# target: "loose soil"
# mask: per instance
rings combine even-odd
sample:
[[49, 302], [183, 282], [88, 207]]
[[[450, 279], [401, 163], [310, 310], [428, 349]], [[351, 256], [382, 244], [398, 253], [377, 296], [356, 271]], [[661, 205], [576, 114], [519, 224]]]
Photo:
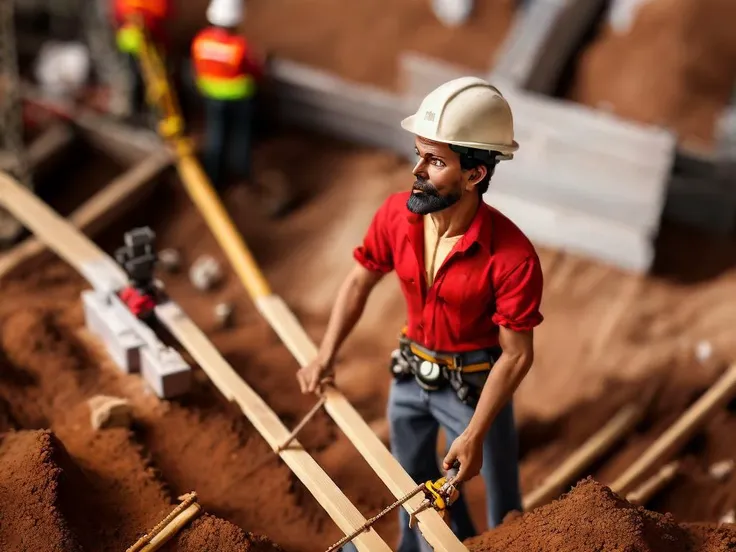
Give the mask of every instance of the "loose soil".
[[677, 524], [671, 516], [654, 513], [632, 505], [591, 479], [586, 479], [560, 500], [529, 513], [508, 519], [498, 530], [470, 540], [467, 544], [470, 549], [479, 552], [521, 552], [541, 550], [564, 550], [570, 552], [586, 552], [592, 550], [607, 552], [623, 550], [634, 552], [712, 552], [729, 550], [736, 546], [736, 533], [730, 529], [687, 524]]
[[[123, 549], [158, 522], [179, 495], [195, 489], [206, 512], [219, 518], [202, 518], [175, 545], [207, 547], [255, 540], [229, 524], [270, 537], [286, 550], [310, 552], [328, 547], [342, 535], [285, 464], [275, 459], [255, 474], [250, 471], [271, 450], [237, 410], [226, 403], [200, 370], [195, 372], [196, 386], [190, 395], [174, 401], [157, 401], [138, 376], [121, 374], [85, 329], [78, 293], [88, 286], [71, 268], [56, 260], [26, 267], [0, 288], [0, 343], [4, 355], [0, 375], [0, 427], [34, 430], [27, 439], [62, 443], [71, 461], [54, 460], [61, 466], [75, 465], [85, 476], [80, 486], [100, 521], [89, 535], [63, 506], [63, 486], [59, 484], [59, 508], [36, 513], [38, 524], [80, 549]], [[736, 312], [729, 303], [736, 293], [736, 270], [725, 261], [736, 258], [733, 242], [713, 243], [666, 228], [662, 235], [656, 278], [637, 278], [571, 255], [540, 249], [545, 275], [544, 322], [536, 334], [536, 364], [517, 394], [515, 404], [522, 445], [522, 489], [528, 493], [626, 401], [649, 399], [649, 414], [634, 434], [588, 473], [607, 484], [718, 377], [725, 361], [736, 357]], [[350, 147], [298, 133], [279, 136], [257, 148], [256, 170], [281, 165], [306, 200], [286, 220], [270, 221], [262, 211], [258, 192], [242, 186], [229, 189], [224, 200], [276, 291], [291, 305], [315, 341], [321, 338], [336, 290], [353, 262], [351, 254], [384, 196], [412, 184], [409, 166], [392, 154]], [[149, 223], [157, 233], [159, 247], [179, 247], [186, 267], [204, 252], [222, 261], [226, 280], [209, 294], [195, 291], [184, 274], [161, 274], [170, 294], [208, 335], [238, 372], [292, 428], [315, 401], [300, 394], [294, 376], [297, 365], [259, 316], [181, 186], [165, 181], [146, 205], [97, 240], [109, 252], [121, 244], [123, 230]], [[354, 335], [347, 342], [338, 367], [337, 384], [385, 442], [387, 435], [385, 405], [390, 378], [386, 363], [405, 313], [395, 277], [379, 284]], [[710, 463], [735, 456], [736, 417], [731, 409], [723, 409], [685, 449], [683, 473], [648, 505], [659, 512], [671, 512], [679, 522], [715, 522], [736, 504], [736, 473], [718, 484], [706, 474]], [[394, 499], [324, 412], [305, 428], [300, 440], [367, 518]], [[491, 550], [518, 532], [537, 532], [545, 544], [526, 544], [532, 550], [553, 550], [543, 531], [576, 535], [581, 502], [602, 520], [617, 503], [597, 487], [586, 494], [577, 490], [563, 501], [529, 514], [471, 545], [473, 549]], [[632, 535], [649, 519], [656, 535], [691, 535], [665, 518], [639, 512], [640, 520], [626, 510], [619, 535], [599, 534], [602, 549], [654, 550], [655, 537]], [[134, 408], [134, 431], [112, 430], [97, 434], [90, 429], [86, 400], [99, 393], [127, 398]], [[465, 490], [479, 529], [485, 529], [482, 481], [474, 479]], [[226, 330], [216, 327], [213, 305], [226, 300], [235, 304], [235, 327]], [[714, 356], [703, 364], [694, 360], [695, 343], [705, 338], [713, 345]], [[391, 515], [376, 527], [389, 544], [397, 539], [397, 521]], [[12, 462], [17, 452], [8, 456], [3, 444], [0, 462]], [[51, 493], [41, 503], [55, 503]]]
[[731, 98], [736, 77], [736, 37], [729, 22], [736, 20], [736, 4], [728, 0], [649, 0], [640, 4], [631, 29], [620, 35], [607, 25], [580, 56], [569, 97], [584, 104], [607, 110], [626, 118], [671, 128], [679, 134], [682, 144], [689, 149], [708, 151], [713, 147], [715, 122]]
[[[505, 38], [515, 16], [517, 0], [487, 0], [477, 3], [473, 17], [466, 25], [453, 29], [442, 26], [432, 13], [430, 0], [367, 0], [351, 3], [348, 9], [342, 0], [312, 0], [308, 2], [297, 0], [250, 0], [247, 5], [243, 29], [255, 48], [278, 57], [285, 58], [329, 71], [345, 79], [395, 89], [399, 86], [398, 59], [401, 53], [411, 50], [481, 71], [489, 71], [494, 59], [494, 54]], [[174, 32], [180, 43], [179, 48], [186, 52], [190, 38], [206, 23], [205, 12], [210, 0], [179, 2]]]

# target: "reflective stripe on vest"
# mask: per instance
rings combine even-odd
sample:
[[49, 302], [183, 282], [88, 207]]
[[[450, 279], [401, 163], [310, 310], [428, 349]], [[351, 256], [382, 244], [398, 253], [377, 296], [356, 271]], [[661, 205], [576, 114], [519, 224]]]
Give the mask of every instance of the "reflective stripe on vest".
[[232, 78], [221, 78], [209, 77], [198, 77], [197, 82], [199, 90], [206, 96], [213, 99], [222, 100], [232, 100], [243, 99], [252, 96], [255, 92], [255, 80], [250, 76], [243, 76]]
[[140, 50], [143, 39], [142, 34], [134, 25], [125, 25], [118, 30], [116, 37], [117, 44], [120, 51], [131, 54], [137, 54]]

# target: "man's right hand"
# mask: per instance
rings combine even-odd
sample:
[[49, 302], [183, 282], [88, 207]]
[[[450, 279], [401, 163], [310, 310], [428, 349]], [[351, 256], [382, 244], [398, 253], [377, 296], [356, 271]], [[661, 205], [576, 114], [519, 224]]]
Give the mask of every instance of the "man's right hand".
[[319, 357], [317, 357], [297, 372], [297, 377], [302, 393], [313, 393], [317, 391], [325, 380], [332, 380], [334, 376], [333, 362], [329, 361], [325, 361]]

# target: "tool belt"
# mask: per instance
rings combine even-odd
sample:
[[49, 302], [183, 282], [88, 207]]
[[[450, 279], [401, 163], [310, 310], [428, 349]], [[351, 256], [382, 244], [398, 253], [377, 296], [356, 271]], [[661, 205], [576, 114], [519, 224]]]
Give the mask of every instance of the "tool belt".
[[399, 339], [399, 348], [392, 352], [390, 370], [397, 380], [406, 380], [413, 377], [422, 388], [428, 391], [436, 391], [448, 385], [455, 391], [460, 401], [474, 408], [493, 365], [501, 355], [501, 347], [496, 347], [462, 353], [443, 353], [432, 351], [407, 338], [403, 333]]

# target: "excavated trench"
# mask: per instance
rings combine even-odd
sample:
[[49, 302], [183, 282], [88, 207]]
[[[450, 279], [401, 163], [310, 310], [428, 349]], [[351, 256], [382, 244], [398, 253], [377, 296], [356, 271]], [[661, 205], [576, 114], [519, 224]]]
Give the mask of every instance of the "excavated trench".
[[[181, 399], [159, 402], [138, 377], [120, 374], [84, 326], [79, 294], [87, 285], [70, 267], [55, 259], [26, 265], [0, 288], [0, 409], [2, 484], [0, 548], [23, 550], [124, 550], [169, 511], [177, 496], [195, 489], [207, 514], [181, 534], [169, 550], [273, 550], [273, 546], [255, 535], [265, 535], [288, 551], [324, 550], [341, 536], [333, 522], [283, 463], [275, 459], [255, 473], [251, 471], [270, 449], [237, 409], [229, 406], [199, 370], [194, 391]], [[538, 331], [536, 365], [517, 394], [516, 409], [522, 447], [522, 488], [527, 493], [628, 401], [649, 399], [647, 416], [632, 434], [585, 472], [607, 485], [716, 379], [724, 362], [736, 356], [732, 335], [736, 314], [727, 302], [736, 292], [736, 271], [721, 262], [735, 245], [726, 242], [718, 252], [692, 237], [689, 245], [664, 233], [658, 269], [663, 277], [641, 280], [572, 256], [541, 250], [546, 276], [544, 323]], [[337, 285], [352, 264], [351, 253], [383, 196], [410, 184], [408, 166], [391, 154], [355, 148], [291, 132], [258, 146], [256, 170], [282, 165], [305, 200], [286, 220], [272, 221], [262, 212], [259, 193], [242, 185], [227, 191], [226, 204], [275, 288], [295, 310], [314, 340], [321, 337]], [[626, 505], [596, 483], [586, 482], [565, 499], [522, 516], [512, 516], [500, 529], [468, 543], [471, 550], [555, 550], [561, 534], [574, 550], [687, 550], [729, 550], [736, 546], [734, 525], [714, 526], [736, 503], [736, 475], [718, 481], [708, 474], [710, 464], [736, 456], [734, 404], [719, 412], [682, 452], [683, 468], [674, 481], [647, 505], [655, 512], [671, 512], [677, 522], [707, 522], [707, 526], [680, 526], [671, 518]], [[225, 278], [221, 286], [208, 294], [194, 290], [185, 273], [161, 275], [171, 295], [207, 333], [241, 375], [291, 427], [315, 401], [300, 394], [294, 377], [297, 365], [256, 312], [182, 188], [172, 179], [163, 181], [150, 199], [95, 240], [108, 252], [119, 246], [125, 229], [148, 223], [157, 233], [159, 247], [178, 247], [187, 267], [201, 254], [210, 253], [223, 263]], [[386, 362], [404, 313], [396, 282], [381, 282], [341, 360], [337, 384], [384, 441], [388, 437], [384, 412], [389, 380]], [[318, 414], [299, 439], [367, 518], [394, 498], [325, 413]], [[67, 210], [121, 170], [98, 156], [87, 156], [71, 171], [54, 179], [66, 203], [51, 202]], [[133, 403], [134, 429], [92, 431], [86, 401], [97, 393], [125, 397]], [[483, 488], [476, 479], [466, 489], [478, 527], [485, 528]], [[235, 327], [220, 330], [215, 323], [214, 306], [224, 300], [235, 306]], [[681, 285], [671, 278], [696, 258], [697, 282]], [[376, 527], [388, 543], [395, 543], [398, 526], [391, 516]], [[693, 357], [694, 345], [707, 338], [715, 354], [702, 364]], [[65, 183], [74, 183], [76, 198], [61, 191]]]

